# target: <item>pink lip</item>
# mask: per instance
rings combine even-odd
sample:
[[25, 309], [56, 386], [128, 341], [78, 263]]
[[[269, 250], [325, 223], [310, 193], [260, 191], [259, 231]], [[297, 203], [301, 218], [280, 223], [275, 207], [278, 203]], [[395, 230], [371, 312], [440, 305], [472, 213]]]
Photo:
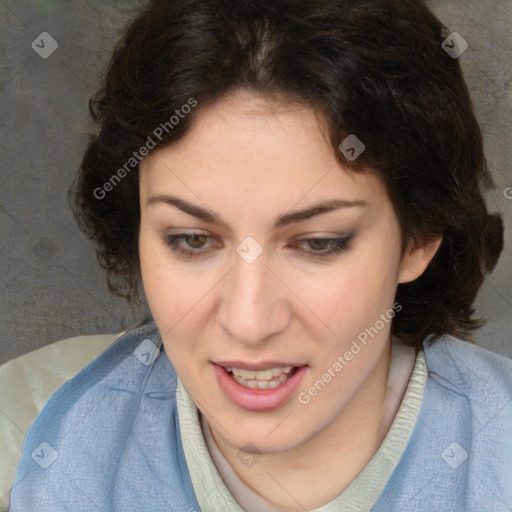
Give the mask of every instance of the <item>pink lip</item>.
[[219, 366], [233, 368], [248, 370], [252, 370], [256, 371], [279, 367], [297, 367], [304, 366], [304, 363], [294, 363], [279, 361], [264, 361], [257, 363], [248, 363], [238, 360], [234, 360], [230, 361], [218, 361], [213, 363]]
[[[294, 374], [278, 387], [271, 389], [254, 389], [243, 386], [235, 381], [222, 366], [227, 362], [223, 362], [223, 365], [213, 364], [219, 385], [225, 394], [234, 404], [243, 409], [251, 411], [265, 411], [273, 409], [280, 406], [289, 399], [307, 372], [308, 366], [304, 365], [299, 367]], [[259, 365], [243, 366], [238, 366], [240, 362], [231, 361], [224, 366], [248, 369], [255, 369], [255, 366], [259, 366], [263, 368], [269, 368], [269, 362], [262, 363]], [[275, 363], [270, 363], [276, 366], [292, 366], [291, 364]]]

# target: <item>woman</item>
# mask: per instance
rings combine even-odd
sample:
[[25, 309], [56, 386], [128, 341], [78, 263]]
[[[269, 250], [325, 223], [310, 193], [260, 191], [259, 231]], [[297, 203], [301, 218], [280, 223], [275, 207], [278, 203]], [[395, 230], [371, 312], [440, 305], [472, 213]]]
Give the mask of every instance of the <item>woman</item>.
[[[99, 130], [85, 151], [77, 184], [76, 211], [81, 227], [96, 242], [101, 265], [107, 270], [111, 290], [132, 300], [147, 300], [153, 319], [126, 334], [55, 393], [38, 416], [26, 438], [12, 493], [10, 510], [264, 511], [393, 510], [507, 511], [512, 508], [512, 361], [472, 344], [471, 332], [482, 323], [472, 318], [472, 304], [485, 276], [494, 269], [502, 248], [503, 227], [499, 216], [488, 214], [481, 189], [492, 184], [483, 152], [482, 138], [458, 61], [462, 45], [419, 0], [181, 0], [151, 1], [126, 30], [113, 55], [102, 86], [89, 105]], [[35, 464], [38, 455], [49, 464]]]

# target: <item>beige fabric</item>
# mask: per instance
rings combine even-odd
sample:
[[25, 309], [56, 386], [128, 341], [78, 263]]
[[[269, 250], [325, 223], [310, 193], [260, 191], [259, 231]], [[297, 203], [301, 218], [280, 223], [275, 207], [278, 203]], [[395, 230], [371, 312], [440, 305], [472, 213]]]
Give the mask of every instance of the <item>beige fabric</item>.
[[[241, 481], [217, 448], [213, 453], [214, 457], [225, 462], [216, 466], [208, 449], [201, 426], [201, 415], [178, 377], [176, 394], [182, 441], [185, 456], [191, 479], [202, 512], [216, 512], [220, 510], [228, 512], [256, 512], [260, 510], [273, 510], [260, 499], [251, 498], [253, 491]], [[367, 465], [344, 491], [329, 503], [315, 510], [314, 512], [325, 512], [341, 510], [352, 512], [367, 512], [372, 509], [398, 463], [412, 435], [422, 404], [427, 377], [427, 368], [423, 347], [418, 352], [405, 394], [393, 423], [379, 449]], [[228, 486], [246, 500], [245, 508], [241, 507], [230, 492]]]
[[124, 333], [80, 336], [62, 340], [41, 348], [10, 361], [0, 367], [0, 512], [6, 512], [9, 506], [10, 494], [25, 437], [32, 423], [52, 394], [63, 384], [70, 379], [111, 345]]

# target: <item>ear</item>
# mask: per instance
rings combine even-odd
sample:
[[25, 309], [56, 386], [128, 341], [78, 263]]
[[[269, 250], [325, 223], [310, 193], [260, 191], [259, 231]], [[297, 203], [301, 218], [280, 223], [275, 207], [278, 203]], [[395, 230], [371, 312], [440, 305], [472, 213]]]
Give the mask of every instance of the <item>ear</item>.
[[440, 237], [419, 245], [414, 245], [408, 248], [402, 260], [398, 277], [398, 283], [405, 283], [413, 281], [423, 274], [428, 265], [436, 253], [443, 239], [442, 236]]

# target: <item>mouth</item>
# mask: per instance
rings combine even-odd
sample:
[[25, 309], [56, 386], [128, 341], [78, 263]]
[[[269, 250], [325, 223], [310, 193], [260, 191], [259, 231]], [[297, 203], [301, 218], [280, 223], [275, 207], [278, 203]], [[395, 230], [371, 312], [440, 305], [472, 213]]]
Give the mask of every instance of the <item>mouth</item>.
[[271, 389], [276, 388], [283, 384], [291, 377], [295, 374], [299, 367], [285, 366], [287, 367], [277, 366], [262, 370], [248, 370], [240, 368], [230, 367], [223, 367], [226, 372], [230, 375], [233, 380], [242, 386], [253, 389]]
[[230, 401], [240, 408], [251, 411], [267, 411], [277, 408], [289, 401], [308, 371], [309, 365], [274, 361], [256, 364], [250, 364], [239, 361], [225, 361], [213, 363], [218, 384], [225, 395]]

